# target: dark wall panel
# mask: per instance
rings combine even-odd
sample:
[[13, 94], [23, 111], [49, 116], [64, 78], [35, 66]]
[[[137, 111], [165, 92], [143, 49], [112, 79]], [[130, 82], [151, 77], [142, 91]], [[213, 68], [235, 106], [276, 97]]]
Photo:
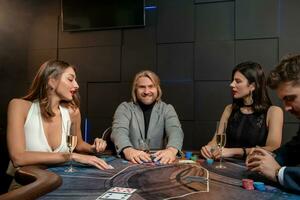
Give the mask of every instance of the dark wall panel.
[[198, 121], [218, 121], [220, 118], [222, 113], [223, 113], [225, 106], [231, 103], [231, 91], [229, 86], [230, 82], [228, 81], [203, 81], [199, 82], [196, 82], [195, 87], [195, 110], [196, 114], [195, 114], [197, 122]]
[[83, 47], [103, 46], [112, 45], [116, 46], [120, 46], [121, 42], [121, 30], [112, 30], [100, 31], [80, 32], [62, 32], [60, 29], [59, 34], [59, 48]]
[[35, 74], [40, 66], [46, 61], [52, 59], [57, 59], [57, 49], [40, 49], [38, 50], [32, 50], [28, 52], [28, 57], [27, 74], [28, 80], [30, 83], [32, 79], [33, 80]]
[[298, 0], [281, 0], [280, 3], [280, 37], [285, 39], [290, 38], [299, 38], [300, 32], [300, 28], [299, 24], [300, 20], [300, 14], [299, 10], [300, 6], [300, 1]]
[[122, 69], [121, 76], [122, 74], [121, 81], [131, 81], [136, 73], [142, 70], [147, 69], [155, 71], [156, 67], [156, 51], [155, 28], [146, 28], [144, 29], [140, 29], [124, 30], [124, 36], [122, 50], [122, 56], [121, 60], [122, 64], [121, 71]]
[[197, 42], [201, 41], [210, 40], [234, 40], [234, 2], [218, 2], [220, 3], [200, 4], [195, 5], [195, 17], [196, 15], [195, 22], [195, 37]]
[[240, 40], [236, 41], [236, 64], [242, 62], [251, 60], [260, 63], [266, 72], [270, 71], [269, 70], [274, 68], [274, 67], [278, 62], [278, 40], [276, 39], [261, 39], [259, 40]]
[[43, 0], [37, 2], [34, 7], [33, 13], [34, 17], [32, 21], [32, 27], [30, 31], [29, 38], [30, 42], [29, 45], [29, 49], [50, 49], [57, 48], [57, 42], [58, 36], [57, 38], [58, 33], [57, 29], [58, 25], [58, 19], [60, 11], [59, 9], [60, 7], [60, 2], [59, 0], [47, 1]]
[[195, 48], [195, 80], [231, 80], [231, 72], [234, 66], [234, 41], [204, 41], [202, 42], [196, 43]]
[[97, 117], [112, 118], [113, 114], [114, 114], [115, 110], [120, 103], [120, 89], [119, 84], [113, 83], [88, 83], [87, 98], [88, 112], [88, 116], [91, 117]]
[[193, 79], [193, 59], [194, 55], [193, 51], [194, 51], [192, 43], [182, 43], [178, 44], [164, 44], [158, 45], [157, 53], [158, 55], [158, 73], [160, 76], [161, 80], [182, 81], [192, 81]]
[[197, 150], [200, 150], [200, 148], [208, 143], [213, 137], [215, 133], [216, 128], [216, 124], [218, 124], [214, 121], [205, 121], [201, 122], [196, 122], [195, 127], [195, 133], [193, 138], [194, 143], [197, 141], [196, 145], [195, 143], [194, 145]]
[[163, 94], [162, 98], [165, 102], [173, 105], [178, 115], [180, 120], [194, 120], [194, 95], [193, 82], [192, 82], [186, 81], [188, 82], [163, 82], [162, 85], [162, 90]]
[[96, 47], [80, 48], [64, 49], [60, 49], [59, 54], [59, 58], [77, 66], [78, 68], [78, 76], [80, 81], [96, 82], [99, 81], [120, 81], [120, 46], [106, 46], [104, 47]]
[[274, 37], [278, 37], [279, 20], [278, 22], [277, 18], [279, 10], [279, 0], [252, 0], [248, 1], [242, 0], [236, 0], [235, 7], [236, 15], [235, 19], [236, 23], [236, 39], [262, 38]]
[[157, 33], [157, 42], [160, 43], [185, 42], [190, 42], [194, 41], [194, 22], [193, 24], [194, 11], [193, 0], [159, 0], [158, 3], [158, 10]]
[[300, 52], [300, 38], [298, 37], [299, 38], [285, 39], [279, 39], [279, 60], [281, 60], [281, 59], [289, 54], [299, 54]]

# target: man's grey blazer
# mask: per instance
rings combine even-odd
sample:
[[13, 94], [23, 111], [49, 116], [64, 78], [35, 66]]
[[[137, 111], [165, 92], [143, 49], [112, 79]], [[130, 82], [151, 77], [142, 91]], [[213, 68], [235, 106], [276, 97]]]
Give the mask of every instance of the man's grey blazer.
[[[164, 103], [165, 102], [159, 101], [153, 107], [149, 123], [148, 131], [147, 136], [150, 140], [150, 149], [156, 150], [159, 149], [163, 149], [167, 147], [173, 147], [181, 151], [183, 140], [184, 135], [177, 115], [175, 110], [172, 105]], [[122, 102], [118, 107], [114, 115], [111, 138], [115, 145], [118, 154], [126, 147], [138, 148], [138, 140], [141, 138], [145, 139], [145, 131], [144, 118], [143, 111], [137, 103], [131, 102]]]

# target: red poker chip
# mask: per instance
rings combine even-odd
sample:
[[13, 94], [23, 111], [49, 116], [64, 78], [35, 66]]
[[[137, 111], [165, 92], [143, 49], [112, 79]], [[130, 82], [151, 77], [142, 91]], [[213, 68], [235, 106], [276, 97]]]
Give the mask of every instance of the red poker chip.
[[255, 182], [251, 179], [242, 179], [242, 184], [244, 189], [249, 190], [254, 190], [253, 182]]

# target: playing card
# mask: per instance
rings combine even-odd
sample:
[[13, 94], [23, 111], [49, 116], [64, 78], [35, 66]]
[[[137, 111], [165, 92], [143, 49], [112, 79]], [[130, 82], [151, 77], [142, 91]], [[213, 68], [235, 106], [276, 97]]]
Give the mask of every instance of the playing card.
[[114, 187], [110, 189], [106, 192], [113, 192], [122, 193], [131, 194], [137, 190], [133, 188], [118, 187]]
[[103, 200], [107, 199], [112, 200], [125, 200], [129, 199], [131, 195], [129, 194], [121, 193], [105, 192], [105, 193], [98, 197], [96, 200]]

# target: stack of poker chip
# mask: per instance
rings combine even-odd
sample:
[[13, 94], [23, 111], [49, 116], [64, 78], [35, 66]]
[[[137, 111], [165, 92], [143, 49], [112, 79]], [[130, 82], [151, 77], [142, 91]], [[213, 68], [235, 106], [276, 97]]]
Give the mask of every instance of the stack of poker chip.
[[252, 179], [242, 179], [242, 184], [244, 189], [249, 190], [254, 190], [253, 181]]
[[253, 184], [256, 190], [263, 191], [265, 191], [265, 186], [263, 182], [254, 182]]

